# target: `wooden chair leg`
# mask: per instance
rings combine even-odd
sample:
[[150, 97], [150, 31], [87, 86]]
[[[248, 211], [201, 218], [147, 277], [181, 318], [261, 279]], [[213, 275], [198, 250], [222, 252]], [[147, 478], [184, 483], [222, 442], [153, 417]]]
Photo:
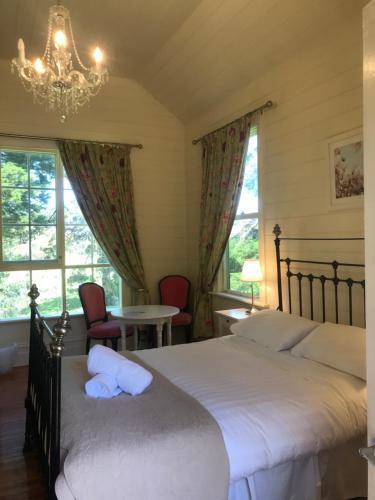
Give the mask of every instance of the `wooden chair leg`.
[[186, 343], [190, 343], [191, 341], [192, 334], [192, 330], [191, 325], [186, 325], [185, 328], [185, 337]]
[[86, 342], [86, 354], [88, 354], [90, 349], [90, 343], [91, 339], [88, 335], [87, 337]]
[[107, 347], [107, 338], [104, 338], [102, 342], [102, 345], [106, 347]]
[[116, 337], [111, 339], [112, 345], [112, 349], [117, 352], [118, 350], [118, 338]]

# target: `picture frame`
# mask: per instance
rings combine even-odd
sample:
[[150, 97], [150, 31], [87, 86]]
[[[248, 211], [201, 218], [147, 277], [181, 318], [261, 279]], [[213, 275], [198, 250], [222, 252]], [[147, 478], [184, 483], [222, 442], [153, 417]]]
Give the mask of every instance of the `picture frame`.
[[359, 208], [363, 207], [364, 191], [363, 158], [363, 140], [362, 129], [359, 128], [330, 138], [328, 142], [328, 150], [330, 181], [330, 209], [340, 209]]

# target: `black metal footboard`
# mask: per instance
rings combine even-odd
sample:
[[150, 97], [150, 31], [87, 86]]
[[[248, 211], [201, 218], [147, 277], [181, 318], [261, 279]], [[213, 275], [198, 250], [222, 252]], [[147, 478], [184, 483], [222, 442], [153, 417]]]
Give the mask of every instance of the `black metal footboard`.
[[[40, 314], [36, 301], [40, 294], [35, 284], [29, 291], [31, 315], [30, 326], [29, 367], [27, 392], [25, 401], [26, 415], [26, 421], [24, 451], [28, 451], [37, 446], [40, 451], [48, 498], [55, 499], [54, 485], [60, 469], [60, 428], [61, 406], [61, 358], [64, 348], [64, 338], [70, 329], [70, 321], [68, 313], [64, 311], [52, 329], [47, 324]], [[46, 340], [50, 341], [49, 346], [46, 345]]]

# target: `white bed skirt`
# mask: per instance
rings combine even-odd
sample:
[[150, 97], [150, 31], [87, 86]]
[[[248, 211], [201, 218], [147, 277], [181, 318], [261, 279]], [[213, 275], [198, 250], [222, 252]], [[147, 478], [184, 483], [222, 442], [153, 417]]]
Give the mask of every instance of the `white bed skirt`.
[[358, 449], [366, 443], [366, 437], [363, 436], [344, 445], [332, 451], [323, 452], [318, 456], [308, 457], [279, 465], [271, 469], [258, 472], [249, 477], [233, 482], [230, 486], [228, 500], [346, 500], [351, 498], [367, 496], [367, 463], [359, 456]]

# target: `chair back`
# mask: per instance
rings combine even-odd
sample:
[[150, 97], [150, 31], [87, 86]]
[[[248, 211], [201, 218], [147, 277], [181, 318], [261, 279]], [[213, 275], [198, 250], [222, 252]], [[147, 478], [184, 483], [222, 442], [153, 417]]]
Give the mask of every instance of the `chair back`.
[[190, 288], [190, 281], [186, 277], [179, 275], [168, 275], [161, 279], [159, 283], [160, 301], [162, 305], [168, 305], [178, 307], [182, 311], [187, 307], [188, 303]]
[[80, 285], [78, 291], [86, 322], [87, 328], [90, 328], [93, 323], [109, 321], [106, 309], [105, 296], [104, 288], [97, 284], [92, 282], [87, 282]]

